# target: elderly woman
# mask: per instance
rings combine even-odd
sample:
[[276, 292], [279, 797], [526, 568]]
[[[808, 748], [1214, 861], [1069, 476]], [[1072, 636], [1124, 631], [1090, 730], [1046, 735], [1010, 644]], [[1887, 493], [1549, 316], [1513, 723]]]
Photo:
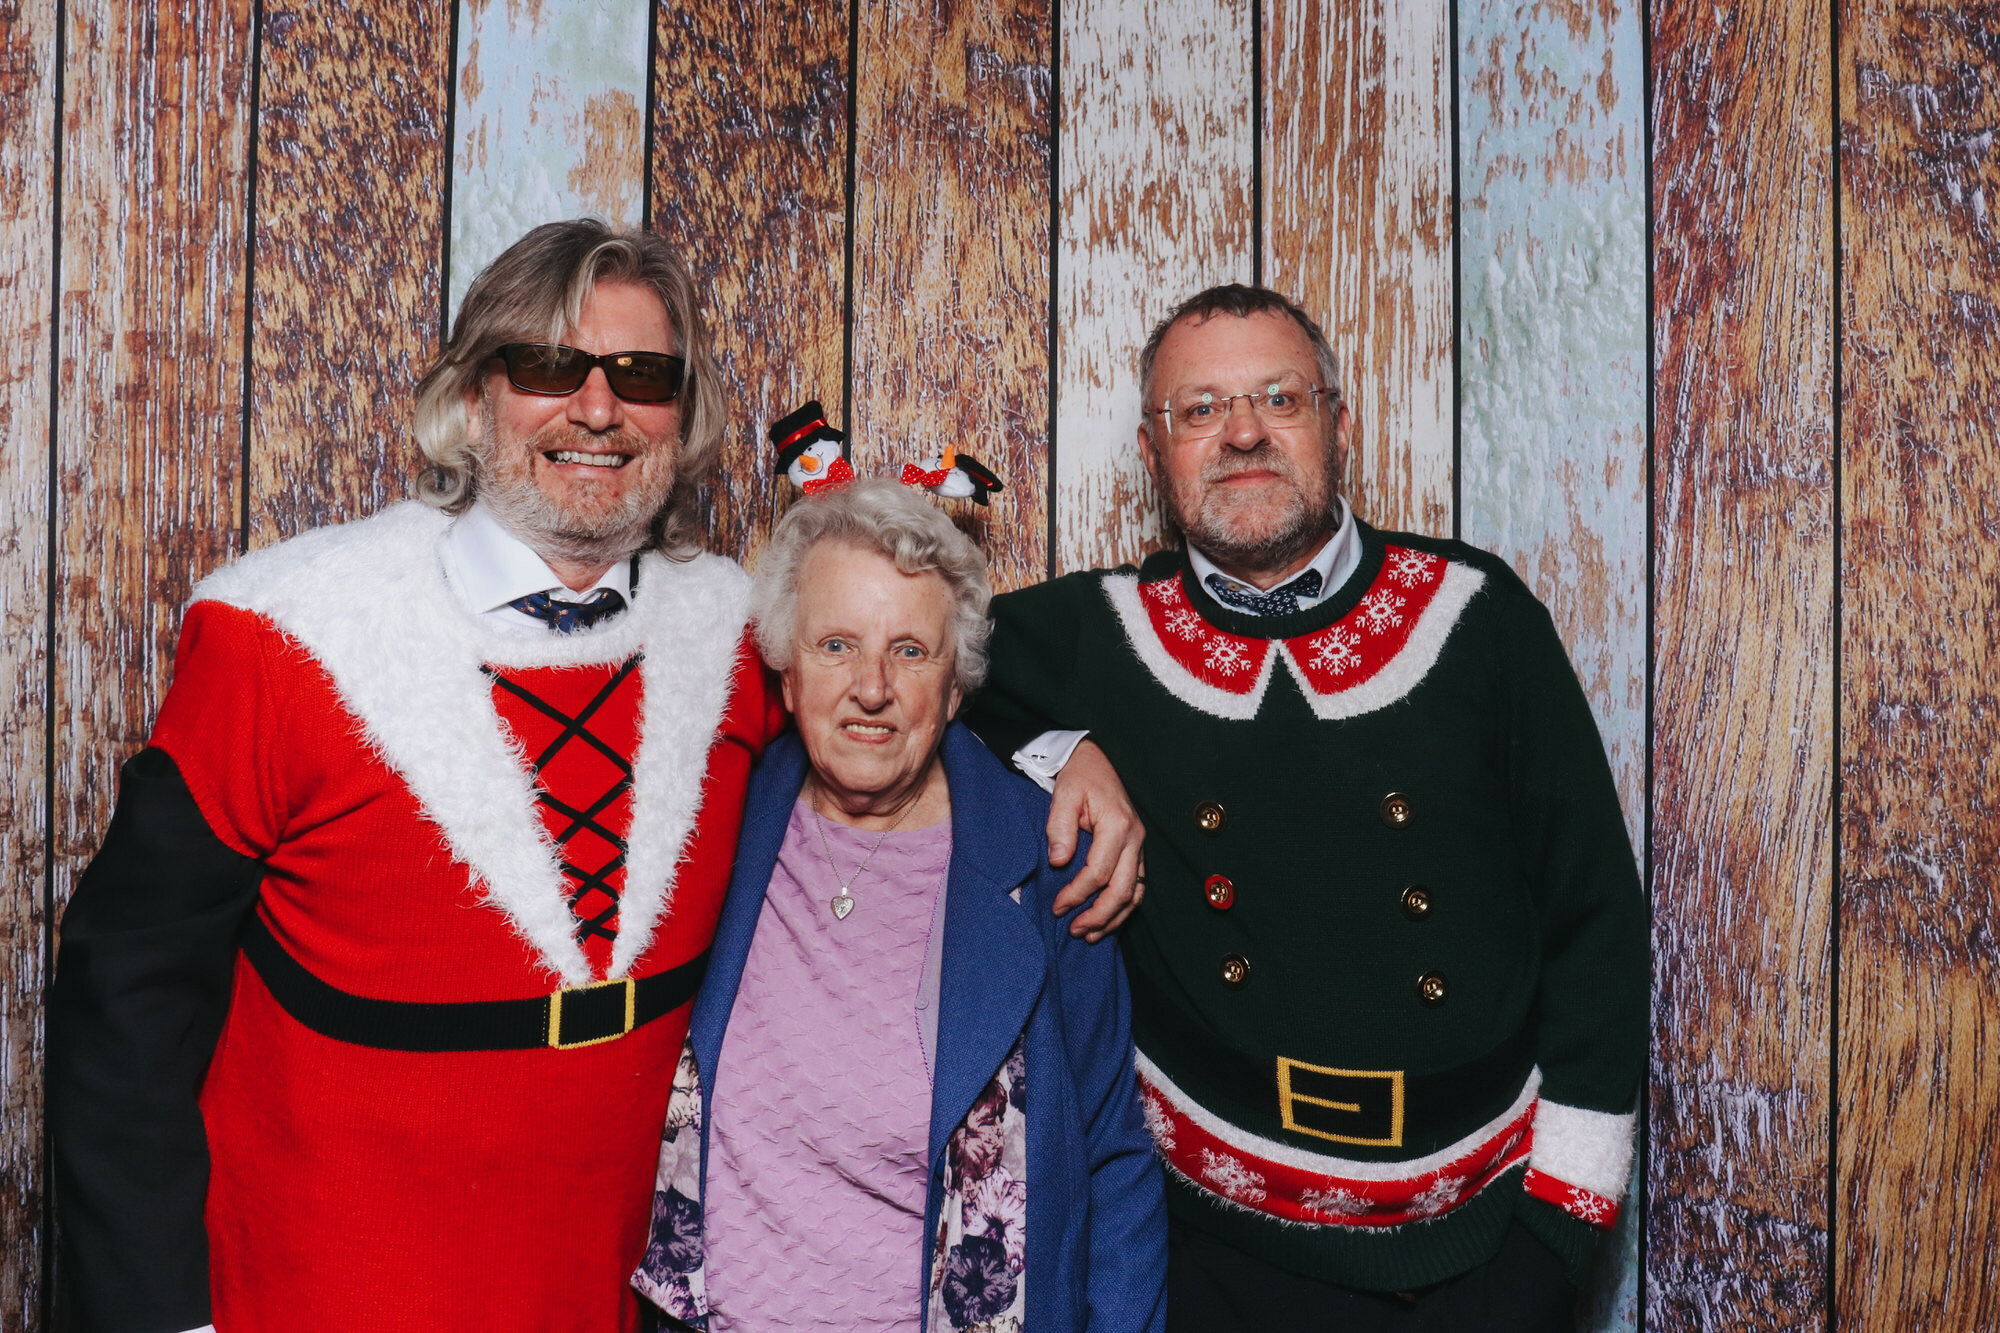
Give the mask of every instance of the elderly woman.
[[651, 1243], [634, 1283], [674, 1321], [722, 1333], [744, 1330], [1136, 1330], [1162, 1327], [1165, 1251], [1164, 1192], [1136, 1096], [1124, 976], [1115, 944], [1076, 941], [1049, 906], [1070, 875], [1049, 868], [1044, 840], [1048, 798], [1003, 767], [952, 717], [984, 674], [989, 589], [982, 556], [930, 501], [891, 481], [864, 481], [793, 507], [764, 551], [753, 606], [760, 651], [780, 676], [799, 731], [771, 746], [752, 782], [735, 869], [677, 1082], [659, 1169]]

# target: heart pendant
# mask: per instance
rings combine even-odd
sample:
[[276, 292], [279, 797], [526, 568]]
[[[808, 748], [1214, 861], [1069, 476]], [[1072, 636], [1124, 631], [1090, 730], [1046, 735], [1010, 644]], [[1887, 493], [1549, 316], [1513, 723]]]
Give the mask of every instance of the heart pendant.
[[854, 908], [855, 900], [844, 893], [832, 898], [830, 904], [836, 919], [843, 920]]

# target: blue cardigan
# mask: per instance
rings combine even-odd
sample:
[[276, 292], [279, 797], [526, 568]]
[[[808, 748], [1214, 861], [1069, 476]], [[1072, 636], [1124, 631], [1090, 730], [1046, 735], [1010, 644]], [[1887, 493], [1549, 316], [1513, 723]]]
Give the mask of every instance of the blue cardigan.
[[[1053, 870], [1046, 861], [1047, 796], [1008, 770], [962, 725], [953, 724], [942, 743], [953, 820], [929, 1144], [930, 1175], [924, 1235], [936, 1235], [947, 1141], [1018, 1042], [1023, 1040], [1032, 1091], [1027, 1100], [1027, 1329], [1034, 1333], [1068, 1330], [1161, 1330], [1164, 1326], [1166, 1242], [1163, 1181], [1140, 1110], [1131, 1046], [1129, 1001], [1121, 958], [1113, 941], [1092, 945], [1073, 939], [1050, 905], [1074, 869]], [[708, 1156], [708, 1116], [723, 1039], [786, 827], [808, 770], [805, 750], [794, 733], [769, 746], [751, 782], [731, 886], [719, 922], [707, 977], [692, 1012], [690, 1039], [701, 1079], [703, 1168]], [[910, 1257], [917, 1291], [927, 1290], [928, 1247]]]

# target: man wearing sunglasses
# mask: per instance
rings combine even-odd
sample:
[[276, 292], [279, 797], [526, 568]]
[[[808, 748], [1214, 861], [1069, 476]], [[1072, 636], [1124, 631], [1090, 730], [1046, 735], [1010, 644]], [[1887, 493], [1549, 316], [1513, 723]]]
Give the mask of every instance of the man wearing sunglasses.
[[50, 1019], [50, 1090], [68, 1283], [83, 1326], [95, 1329], [378, 1330], [632, 1330], [638, 1315], [626, 1278], [645, 1244], [658, 1134], [733, 854], [748, 770], [782, 714], [745, 636], [746, 580], [731, 562], [699, 553], [696, 487], [721, 441], [724, 406], [690, 278], [663, 239], [583, 221], [536, 228], [472, 283], [448, 343], [416, 394], [422, 500], [255, 553], [202, 582], [185, 619], [173, 685], [146, 749], [126, 766], [110, 832], [65, 917]]
[[1144, 821], [1148, 895], [1124, 933], [1142, 1094], [1170, 1187], [1170, 1330], [1569, 1330], [1575, 1291], [1624, 1191], [1647, 1031], [1647, 926], [1634, 861], [1596, 725], [1546, 612], [1503, 561], [1458, 542], [1373, 529], [1338, 494], [1352, 426], [1325, 335], [1297, 305], [1269, 290], [1229, 285], [1199, 293], [1162, 320], [1142, 354], [1138, 448], [1183, 545], [1128, 568], [1077, 574], [994, 599], [990, 677], [969, 718], [991, 744], [1056, 787], [1059, 809], [1122, 803], [1121, 775]]

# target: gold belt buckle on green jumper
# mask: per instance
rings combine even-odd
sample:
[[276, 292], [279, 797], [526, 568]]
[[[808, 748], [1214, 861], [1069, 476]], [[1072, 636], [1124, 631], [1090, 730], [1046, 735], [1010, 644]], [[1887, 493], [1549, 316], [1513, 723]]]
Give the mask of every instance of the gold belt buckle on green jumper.
[[[1377, 1071], [1330, 1068], [1278, 1055], [1276, 1069], [1280, 1115], [1284, 1128], [1339, 1143], [1377, 1147], [1402, 1146], [1405, 1108], [1404, 1071]], [[1364, 1119], [1379, 1128], [1386, 1110], [1386, 1133], [1362, 1134], [1363, 1124], [1341, 1125], [1341, 1117]], [[1300, 1108], [1314, 1108], [1302, 1112], [1315, 1123], [1304, 1123]], [[1355, 1132], [1340, 1132], [1344, 1127]]]
[[[547, 1044], [550, 1048], [561, 1050], [576, 1049], [618, 1039], [630, 1032], [635, 1025], [636, 1007], [636, 985], [631, 977], [623, 977], [576, 987], [560, 988], [549, 997], [549, 1017]], [[619, 1031], [567, 1042], [562, 1039], [562, 1021], [565, 997], [604, 989], [615, 986], [624, 987], [623, 1025]]]

